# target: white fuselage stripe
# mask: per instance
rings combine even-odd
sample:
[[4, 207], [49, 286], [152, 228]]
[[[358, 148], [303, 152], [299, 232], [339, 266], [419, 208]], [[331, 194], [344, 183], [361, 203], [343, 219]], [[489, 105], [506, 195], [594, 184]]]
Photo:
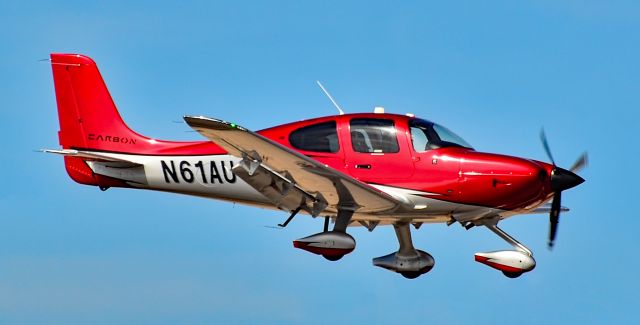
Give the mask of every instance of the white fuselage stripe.
[[[132, 163], [142, 165], [128, 168], [120, 166], [123, 163], [99, 162], [88, 162], [94, 173], [126, 181], [132, 187], [171, 192], [234, 201], [276, 209], [274, 205], [264, 196], [233, 173], [231, 168], [239, 164], [240, 158], [229, 155], [177, 156], [156, 156], [134, 155], [111, 153], [101, 153], [101, 155], [108, 156], [121, 161], [128, 161]], [[434, 193], [375, 184], [370, 185], [404, 202], [413, 204], [415, 210], [393, 214], [399, 218], [405, 218], [409, 216], [419, 216], [423, 218], [433, 216], [454, 215], [458, 218], [472, 220], [479, 215], [498, 214], [506, 212], [502, 210], [450, 202], [426, 197], [423, 195], [438, 195]], [[119, 167], [111, 168], [114, 164]]]

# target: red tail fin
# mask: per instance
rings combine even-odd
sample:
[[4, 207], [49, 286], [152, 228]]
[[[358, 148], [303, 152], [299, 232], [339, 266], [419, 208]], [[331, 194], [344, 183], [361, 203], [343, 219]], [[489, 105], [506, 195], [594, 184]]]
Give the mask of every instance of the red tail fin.
[[[201, 155], [224, 154], [224, 150], [209, 141], [189, 142], [176, 142], [157, 140], [143, 136], [131, 130], [123, 121], [93, 60], [86, 56], [75, 54], [51, 54], [51, 59], [60, 126], [59, 137], [60, 144], [66, 149], [77, 149], [151, 155]], [[120, 181], [115, 182], [107, 177], [95, 174], [85, 162], [85, 158], [71, 157], [65, 157], [65, 165], [71, 178], [80, 183], [84, 184], [106, 186], [126, 186]]]
[[59, 139], [63, 148], [77, 148], [124, 152], [137, 152], [149, 139], [138, 134], [129, 129], [120, 116], [94, 61], [88, 57], [75, 54], [51, 54], [51, 59], [57, 102], [60, 127]]
[[51, 54], [51, 59], [60, 126], [59, 141], [64, 149], [82, 149], [153, 155], [195, 155], [222, 154], [226, 152], [209, 141], [189, 142], [176, 142], [156, 140], [140, 135], [129, 128], [124, 122], [120, 115], [98, 70], [96, 63], [89, 57], [77, 54]]

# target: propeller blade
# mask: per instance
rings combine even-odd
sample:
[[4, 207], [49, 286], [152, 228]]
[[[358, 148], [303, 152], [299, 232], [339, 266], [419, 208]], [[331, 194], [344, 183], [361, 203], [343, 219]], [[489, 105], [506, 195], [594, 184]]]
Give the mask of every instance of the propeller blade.
[[576, 173], [581, 170], [588, 165], [588, 155], [585, 151], [576, 161], [569, 170], [575, 173]]
[[551, 152], [547, 139], [544, 129], [541, 129], [540, 136], [543, 146], [548, 157], [554, 166], [556, 166], [555, 162], [551, 153]]
[[551, 152], [544, 129], [541, 129], [540, 136], [544, 149], [553, 166], [550, 181], [551, 185], [551, 189], [554, 193], [551, 206], [549, 222], [548, 248], [551, 250], [553, 248], [557, 232], [561, 208], [561, 193], [562, 191], [576, 186], [584, 182], [584, 179], [577, 175], [576, 173], [587, 165], [588, 161], [588, 157], [586, 152], [580, 156], [569, 170], [564, 169], [557, 166]]
[[557, 232], [560, 213], [561, 207], [561, 191], [557, 191], [554, 195], [551, 208], [550, 217], [548, 247], [551, 250], [553, 247]]

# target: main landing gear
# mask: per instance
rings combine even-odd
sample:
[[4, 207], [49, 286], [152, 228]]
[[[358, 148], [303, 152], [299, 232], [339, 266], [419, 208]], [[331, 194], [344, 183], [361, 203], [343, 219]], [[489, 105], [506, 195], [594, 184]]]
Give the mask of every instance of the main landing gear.
[[334, 227], [332, 231], [328, 231], [328, 224], [329, 218], [325, 217], [324, 231], [313, 235], [296, 240], [293, 243], [294, 247], [308, 251], [315, 254], [321, 255], [328, 260], [332, 261], [336, 261], [340, 259], [345, 255], [352, 252], [355, 248], [356, 244], [355, 239], [345, 232], [350, 222], [354, 211], [350, 210], [339, 210]]
[[373, 259], [373, 265], [377, 266], [399, 273], [406, 278], [410, 279], [414, 279], [430, 271], [433, 267], [435, 263], [434, 259], [429, 253], [415, 249], [412, 242], [410, 230], [408, 222], [393, 224], [399, 244], [398, 251], [384, 256], [378, 257]]
[[[431, 255], [424, 251], [415, 249], [412, 242], [410, 230], [408, 221], [394, 224], [394, 228], [399, 244], [399, 251], [373, 259], [373, 265], [381, 267], [399, 273], [406, 278], [410, 279], [414, 279], [430, 271], [433, 267], [435, 263], [434, 259]], [[324, 230], [323, 232], [299, 239], [293, 242], [294, 247], [308, 251], [315, 254], [321, 255], [328, 260], [332, 261], [336, 261], [355, 249], [355, 239], [345, 232], [353, 214], [353, 211], [347, 210], [339, 210], [334, 227], [332, 231], [328, 231], [328, 218], [325, 219]]]

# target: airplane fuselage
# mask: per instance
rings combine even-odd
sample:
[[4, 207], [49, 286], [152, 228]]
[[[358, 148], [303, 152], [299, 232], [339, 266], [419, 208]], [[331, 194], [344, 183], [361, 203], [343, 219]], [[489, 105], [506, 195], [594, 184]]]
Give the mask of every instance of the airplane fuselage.
[[[411, 147], [408, 130], [402, 127], [409, 120], [407, 116], [387, 114], [356, 114], [303, 121], [261, 131], [262, 135], [289, 147], [288, 139], [291, 132], [301, 128], [331, 120], [348, 124], [349, 118], [394, 119], [398, 144], [397, 153], [358, 153], [353, 150], [348, 138], [348, 127], [338, 128], [347, 130], [338, 138], [340, 149], [333, 153], [300, 151], [304, 154], [393, 196], [410, 202], [415, 208], [411, 210], [396, 212], [392, 215], [355, 213], [354, 220], [382, 220], [404, 216], [417, 222], [446, 222], [453, 214], [460, 220], [470, 220], [489, 214], [500, 214], [503, 218], [537, 207], [549, 198], [548, 183], [544, 181], [552, 166], [544, 163], [506, 156], [476, 152], [471, 148], [447, 147], [417, 152]], [[126, 161], [136, 162], [144, 168], [111, 162], [88, 161], [88, 170], [81, 172], [82, 163], [75, 169], [68, 169], [72, 176], [92, 173], [96, 175], [93, 185], [108, 187], [133, 187], [220, 199], [271, 208], [275, 208], [271, 201], [235, 175], [232, 169], [238, 166], [241, 158], [229, 155], [210, 142], [190, 142], [172, 148], [170, 152], [157, 148], [158, 155], [136, 155], [102, 152], [102, 154]], [[147, 139], [140, 142], [146, 146], [164, 147], [165, 141]], [[127, 143], [119, 141], [123, 146], [137, 146], [139, 139], [128, 139]], [[187, 155], [189, 148], [197, 148], [198, 153], [211, 152], [215, 154]], [[116, 135], [103, 135], [102, 139], [122, 139]], [[97, 136], [89, 135], [88, 140], [99, 141]], [[66, 157], [71, 160], [78, 158]]]

